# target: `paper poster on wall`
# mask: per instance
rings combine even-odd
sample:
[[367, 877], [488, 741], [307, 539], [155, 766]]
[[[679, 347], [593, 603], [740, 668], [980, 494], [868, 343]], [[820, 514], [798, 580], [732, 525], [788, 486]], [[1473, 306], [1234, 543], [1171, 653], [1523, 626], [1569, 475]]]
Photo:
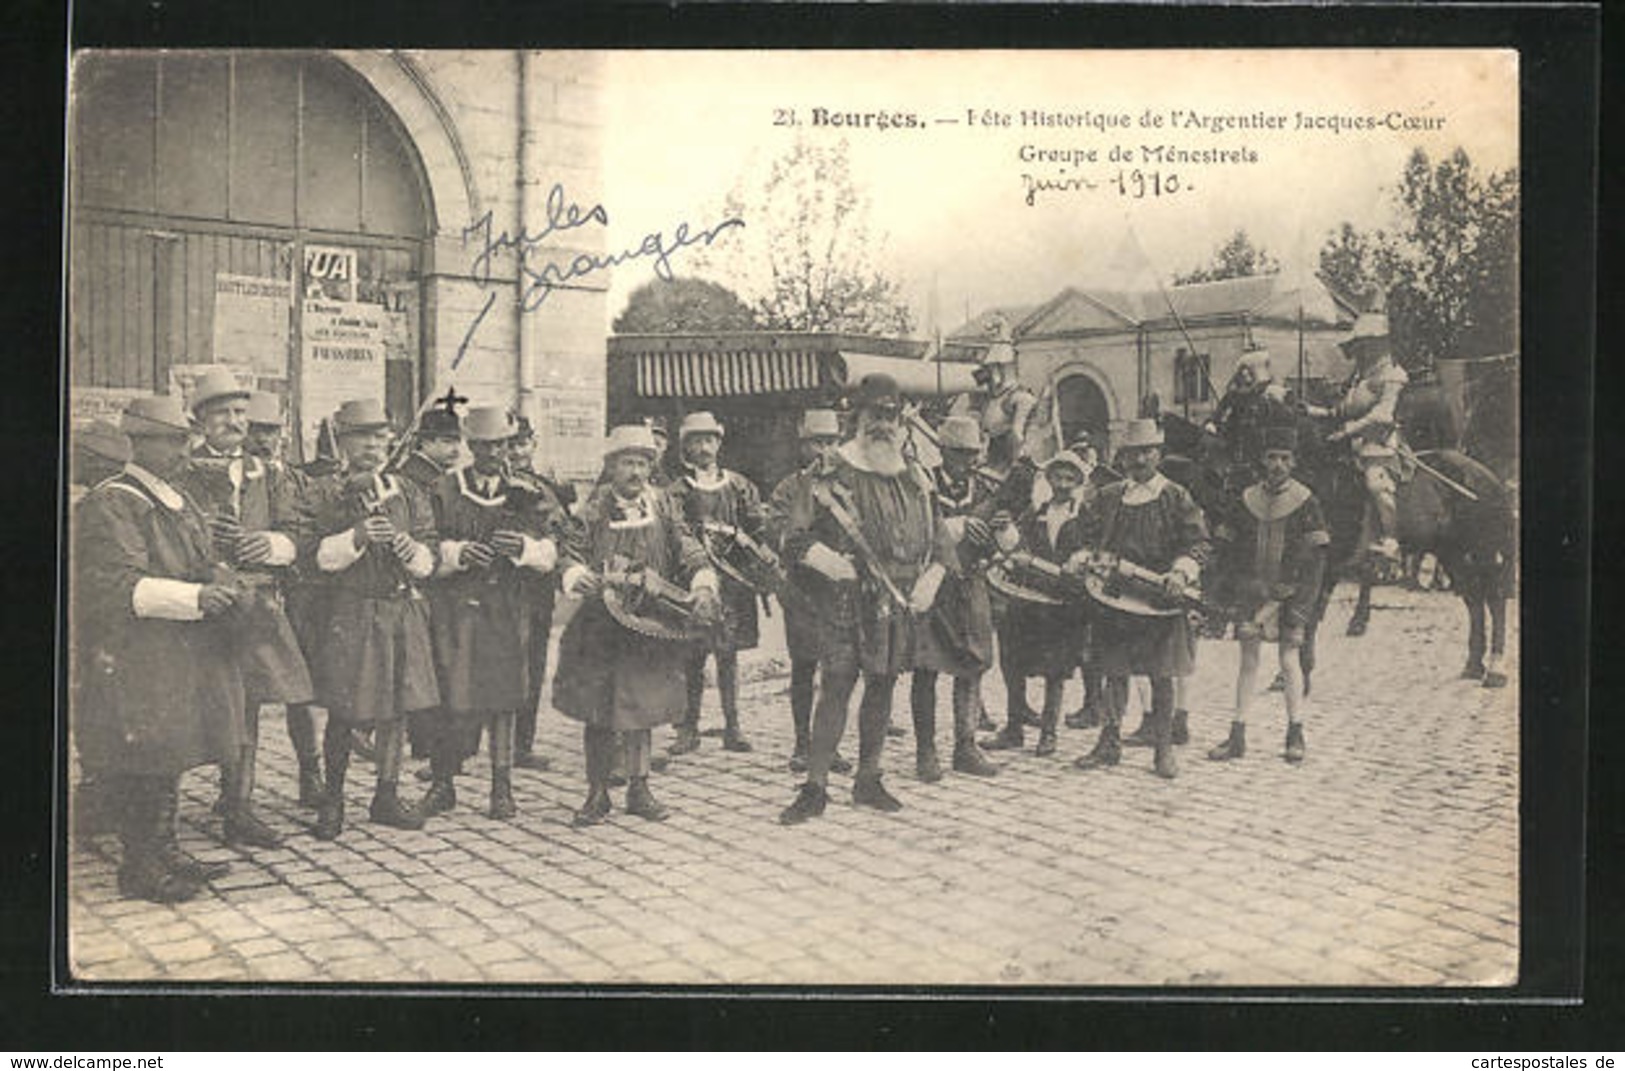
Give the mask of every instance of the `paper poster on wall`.
[[290, 320], [292, 285], [289, 280], [218, 273], [215, 280], [215, 304], [213, 330], [213, 352], [217, 362], [250, 366], [261, 376], [286, 376], [289, 353]]
[[84, 387], [71, 387], [69, 393], [71, 426], [80, 427], [98, 419], [104, 420], [117, 425], [124, 410], [132, 399], [146, 396], [151, 392], [137, 388]]
[[352, 302], [357, 299], [358, 254], [356, 250], [340, 247], [310, 245], [304, 248], [303, 265], [304, 295], [306, 299], [327, 299]]
[[300, 419], [304, 457], [314, 458], [319, 423], [347, 400], [385, 397], [385, 326], [383, 312], [378, 306], [353, 302], [305, 300], [302, 317], [302, 357], [300, 371]]

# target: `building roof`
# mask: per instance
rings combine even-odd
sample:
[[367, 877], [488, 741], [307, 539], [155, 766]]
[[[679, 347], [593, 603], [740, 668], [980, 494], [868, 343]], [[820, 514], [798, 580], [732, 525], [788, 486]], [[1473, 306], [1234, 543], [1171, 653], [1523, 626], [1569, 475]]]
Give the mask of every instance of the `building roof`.
[[1176, 320], [1199, 322], [1244, 317], [1255, 323], [1279, 322], [1296, 324], [1301, 313], [1305, 324], [1320, 327], [1348, 326], [1358, 311], [1314, 277], [1301, 286], [1281, 274], [1243, 277], [1171, 287], [1163, 291], [1114, 291], [1098, 288], [1068, 287], [1015, 326], [1017, 338], [1082, 333], [1091, 333], [1166, 325]]

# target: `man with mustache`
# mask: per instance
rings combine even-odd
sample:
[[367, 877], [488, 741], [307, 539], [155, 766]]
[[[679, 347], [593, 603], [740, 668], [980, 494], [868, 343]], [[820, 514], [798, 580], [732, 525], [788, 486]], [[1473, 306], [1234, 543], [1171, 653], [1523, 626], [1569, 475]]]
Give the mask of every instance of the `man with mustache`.
[[808, 493], [813, 503], [785, 535], [786, 560], [820, 572], [839, 592], [819, 671], [823, 684], [814, 714], [807, 780], [780, 819], [783, 824], [797, 824], [822, 814], [827, 804], [827, 774], [847, 721], [849, 699], [861, 675], [865, 685], [859, 713], [859, 767], [853, 785], [853, 803], [889, 813], [903, 806], [882, 784], [882, 756], [897, 676], [927, 661], [931, 637], [920, 619], [932, 609], [953, 553], [935, 514], [931, 476], [902, 454], [901, 398], [896, 381], [882, 373], [863, 378], [855, 393], [856, 437], [835, 451], [829, 471], [813, 481]]
[[250, 580], [235, 630], [246, 692], [243, 746], [237, 760], [223, 765], [223, 832], [225, 841], [265, 848], [279, 848], [282, 837], [256, 815], [251, 804], [256, 777], [260, 708], [265, 704], [307, 705], [314, 695], [309, 670], [285, 608], [282, 584], [296, 558], [301, 529], [300, 505], [286, 482], [274, 480], [266, 463], [247, 449], [250, 391], [240, 385], [230, 368], [218, 366], [206, 370], [193, 387], [192, 409], [202, 437], [180, 482], [211, 518], [214, 538], [221, 557]]
[[327, 785], [314, 830], [317, 838], [331, 840], [343, 830], [345, 819], [344, 787], [352, 748], [352, 727], [374, 728], [377, 780], [369, 813], [373, 822], [407, 830], [423, 828], [424, 818], [417, 808], [401, 800], [398, 785], [405, 717], [440, 705], [430, 632], [430, 610], [421, 586], [435, 571], [438, 539], [430, 500], [415, 484], [382, 471], [388, 457], [389, 425], [382, 402], [368, 399], [345, 402], [333, 418], [342, 470], [313, 487], [313, 537], [305, 548], [310, 569], [324, 578], [327, 598], [323, 641], [316, 650], [318, 698], [329, 713], [323, 740]]

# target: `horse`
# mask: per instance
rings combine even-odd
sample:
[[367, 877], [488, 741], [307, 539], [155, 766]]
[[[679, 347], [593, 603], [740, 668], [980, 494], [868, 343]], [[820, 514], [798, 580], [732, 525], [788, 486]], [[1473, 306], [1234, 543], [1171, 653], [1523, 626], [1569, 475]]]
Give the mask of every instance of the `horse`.
[[[1424, 450], [1412, 478], [1400, 484], [1396, 495], [1398, 538], [1403, 550], [1417, 554], [1431, 552], [1444, 568], [1469, 615], [1468, 659], [1462, 676], [1481, 680], [1486, 687], [1504, 687], [1505, 606], [1513, 585], [1516, 555], [1516, 495], [1490, 468], [1456, 449]], [[1299, 654], [1307, 684], [1315, 664], [1315, 636], [1337, 581], [1352, 567], [1360, 589], [1347, 634], [1360, 636], [1368, 629], [1375, 573], [1361, 545], [1368, 497], [1362, 476], [1341, 444], [1328, 443], [1307, 418], [1300, 418], [1297, 477], [1314, 491], [1325, 509], [1332, 536], [1324, 584]], [[1170, 479], [1181, 475], [1217, 530], [1228, 512], [1239, 507], [1239, 493], [1223, 438], [1172, 413], [1161, 417], [1166, 439]]]

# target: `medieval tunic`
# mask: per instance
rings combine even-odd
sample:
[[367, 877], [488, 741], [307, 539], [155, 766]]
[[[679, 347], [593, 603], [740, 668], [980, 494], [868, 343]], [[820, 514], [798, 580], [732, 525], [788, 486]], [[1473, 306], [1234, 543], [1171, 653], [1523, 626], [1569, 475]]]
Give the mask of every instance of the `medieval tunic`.
[[980, 567], [985, 553], [970, 546], [964, 539], [964, 518], [975, 515], [985, 521], [995, 507], [995, 490], [984, 480], [969, 472], [956, 481], [942, 468], [934, 473], [935, 507], [946, 537], [956, 546], [958, 570], [949, 573], [941, 584], [931, 626], [941, 654], [953, 665], [949, 671], [958, 676], [976, 676], [991, 665], [993, 658], [994, 620], [988, 585]]
[[922, 627], [867, 574], [868, 564], [828, 509], [818, 502], [819, 494], [828, 494], [854, 518], [865, 541], [878, 557], [877, 565], [906, 599], [927, 565], [952, 563], [954, 551], [936, 520], [930, 476], [912, 462], [894, 476], [871, 471], [862, 461], [851, 442], [834, 453], [831, 464], [812, 481], [814, 508], [804, 526], [793, 527], [786, 535], [786, 553], [790, 561], [804, 561], [811, 546], [819, 543], [856, 561], [860, 577], [855, 599], [850, 584], [836, 586], [846, 589], [831, 605], [825, 633], [832, 645], [856, 644], [859, 667], [865, 674], [893, 676], [917, 667], [953, 674], [958, 662], [928, 627]]
[[248, 704], [309, 702], [313, 697], [313, 682], [298, 637], [287, 614], [283, 588], [290, 567], [294, 564], [301, 532], [301, 505], [292, 481], [277, 477], [263, 460], [250, 454], [222, 455], [203, 444], [196, 449], [179, 483], [208, 515], [232, 519], [247, 533], [266, 533], [271, 543], [271, 557], [262, 564], [235, 567], [249, 585], [252, 597], [230, 621], [241, 663]]
[[[792, 662], [816, 661], [824, 651], [823, 620], [830, 611], [836, 596], [829, 581], [803, 563], [797, 562], [788, 566], [787, 576], [796, 594], [781, 601], [788, 652]], [[810, 524], [815, 507], [811, 494], [814, 473], [822, 467], [822, 461], [816, 461], [784, 478], [773, 490], [767, 506], [768, 538], [776, 550], [785, 555], [785, 537], [792, 528], [805, 528]]]
[[[1185, 489], [1159, 474], [1143, 484], [1124, 480], [1106, 486], [1084, 512], [1080, 534], [1083, 545], [1120, 557], [1157, 573], [1165, 573], [1181, 558], [1200, 567], [1208, 552], [1208, 537], [1202, 512]], [[1193, 648], [1190, 624], [1183, 613], [1164, 617], [1136, 615], [1104, 605], [1094, 606], [1093, 651], [1100, 671], [1107, 676], [1143, 675], [1155, 678], [1189, 675], [1193, 668]]]
[[[714, 474], [703, 474], [691, 468], [671, 484], [670, 489], [691, 532], [703, 539], [702, 526], [707, 522], [736, 527], [753, 537], [761, 536], [762, 508], [758, 490], [749, 479], [734, 471], [721, 469]], [[724, 573], [719, 575], [724, 627], [715, 646], [725, 650], [747, 650], [757, 647], [759, 640], [757, 597], [755, 590]]]
[[[685, 664], [694, 650], [692, 644], [647, 636], [628, 629], [612, 618], [601, 597], [584, 600], [561, 635], [552, 695], [553, 706], [568, 717], [598, 729], [639, 730], [679, 721], [686, 706]], [[580, 545], [567, 549], [566, 591], [579, 567], [600, 572], [611, 559], [621, 557], [644, 566], [680, 587], [708, 564], [704, 551], [685, 526], [678, 508], [667, 492], [649, 486], [634, 500], [624, 503], [608, 485], [596, 488], [581, 509]]]
[[[1007, 673], [1023, 677], [1066, 676], [1079, 666], [1085, 649], [1088, 607], [1078, 602], [1051, 605], [1006, 599], [998, 633], [1001, 665]], [[1020, 536], [1019, 548], [1035, 558], [1061, 566], [1082, 547], [1081, 514], [1095, 492], [1086, 484], [1074, 499], [1052, 500], [1021, 515], [1015, 523]]]
[[[521, 578], [549, 573], [557, 563], [557, 543], [538, 511], [525, 508], [529, 491], [515, 488], [502, 476], [489, 477], [489, 487], [471, 467], [443, 474], [432, 488], [436, 530], [441, 541], [437, 577], [431, 582], [432, 630], [443, 707], [451, 716], [518, 711], [532, 694], [527, 655], [532, 621]], [[464, 568], [460, 563], [462, 548], [468, 542], [486, 542], [500, 529], [522, 535], [523, 549], [517, 560], [499, 554], [487, 568]], [[562, 519], [551, 519], [556, 529]]]
[[1262, 639], [1275, 640], [1282, 635], [1281, 626], [1300, 629], [1310, 621], [1320, 591], [1329, 532], [1320, 504], [1306, 485], [1290, 479], [1279, 493], [1272, 493], [1264, 482], [1247, 488], [1242, 497], [1244, 509], [1237, 512], [1235, 539], [1222, 555], [1221, 595], [1237, 619], [1237, 637], [1262, 634]]
[[[351, 479], [335, 475], [313, 485], [313, 525], [317, 538], [310, 547], [312, 568], [323, 576], [328, 597], [322, 641], [315, 652], [317, 699], [334, 717], [352, 725], [394, 720], [408, 713], [440, 704], [430, 632], [430, 607], [419, 586], [434, 571], [437, 537], [430, 501], [415, 485], [392, 476], [375, 474]], [[351, 530], [370, 513], [385, 516], [414, 543], [409, 562], [402, 562], [388, 545], [355, 547]]]
[[198, 605], [198, 586], [217, 578], [206, 517], [185, 494], [134, 465], [122, 474], [97, 485], [80, 504], [75, 527], [74, 622], [79, 688], [71, 718], [84, 767], [127, 775], [176, 775], [195, 766], [235, 759], [242, 743], [243, 686], [230, 632], [217, 620], [205, 621]]

